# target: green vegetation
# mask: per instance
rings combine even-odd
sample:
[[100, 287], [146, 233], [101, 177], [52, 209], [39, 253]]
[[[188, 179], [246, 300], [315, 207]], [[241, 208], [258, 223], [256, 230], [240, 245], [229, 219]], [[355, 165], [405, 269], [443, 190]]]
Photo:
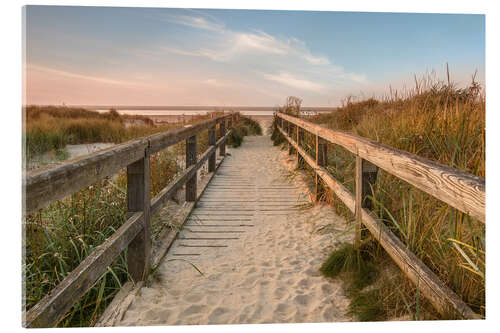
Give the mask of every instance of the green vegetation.
[[239, 122], [233, 127], [233, 131], [229, 137], [228, 144], [234, 148], [239, 147], [242, 143], [245, 136], [250, 135], [262, 135], [262, 128], [258, 122], [248, 117], [240, 116]]
[[[121, 143], [136, 138], [168, 130], [179, 126], [179, 124], [164, 124], [156, 127], [150, 118], [138, 115], [120, 115], [114, 110], [103, 113], [81, 109], [62, 107], [48, 106], [44, 107], [28, 106], [25, 110], [26, 125], [24, 132], [26, 143], [26, 157], [28, 161], [43, 153], [62, 149], [68, 144], [79, 144], [100, 142]], [[208, 119], [209, 115], [199, 115], [192, 118], [192, 122]]]
[[[429, 79], [416, 81], [416, 87], [402, 96], [396, 92], [384, 99], [378, 100], [372, 98], [356, 102], [350, 97], [337, 112], [309, 117], [309, 120], [336, 130], [346, 131], [450, 166], [481, 177], [485, 177], [485, 100], [480, 87], [473, 79], [471, 85], [459, 90], [451, 83], [434, 81]], [[371, 196], [373, 211], [407, 246], [476, 312], [485, 315], [485, 225], [380, 169], [379, 175]], [[354, 155], [337, 145], [328, 145], [328, 171], [354, 194]], [[421, 318], [410, 312], [404, 300], [409, 304], [418, 294], [414, 285], [404, 282], [398, 293], [391, 293], [393, 298], [383, 297], [384, 301], [378, 305], [386, 314], [379, 318], [390, 318], [395, 315], [388, 304], [398, 303], [401, 314], [405, 312], [416, 318]], [[330, 191], [325, 197], [347, 221], [354, 221], [353, 215]], [[314, 150], [314, 137], [305, 134], [305, 150], [312, 154]], [[385, 252], [379, 251], [372, 256], [376, 262], [382, 262]], [[352, 303], [360, 305], [367, 298], [353, 298]], [[419, 312], [425, 309], [426, 303], [419, 300]], [[290, 112], [290, 106], [288, 102], [282, 110]], [[278, 143], [281, 137], [275, 133]], [[398, 279], [404, 281], [402, 273]]]

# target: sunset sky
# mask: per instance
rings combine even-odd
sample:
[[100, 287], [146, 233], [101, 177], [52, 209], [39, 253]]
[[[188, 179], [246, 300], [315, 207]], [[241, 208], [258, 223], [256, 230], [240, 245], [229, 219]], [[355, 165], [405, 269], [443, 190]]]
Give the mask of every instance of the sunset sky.
[[241, 105], [272, 106], [283, 103], [288, 95], [300, 97], [306, 106], [337, 106], [346, 95], [379, 96], [389, 91], [389, 84], [394, 89], [414, 85], [413, 75], [421, 76], [434, 70], [438, 78], [443, 78], [448, 61], [453, 80], [460, 86], [470, 81], [471, 76], [477, 69], [479, 82], [484, 83], [485, 61], [485, 24], [483, 15], [362, 13], [336, 12], [214, 10], [149, 8], [27, 6], [26, 11], [26, 104], [32, 104], [195, 105]]

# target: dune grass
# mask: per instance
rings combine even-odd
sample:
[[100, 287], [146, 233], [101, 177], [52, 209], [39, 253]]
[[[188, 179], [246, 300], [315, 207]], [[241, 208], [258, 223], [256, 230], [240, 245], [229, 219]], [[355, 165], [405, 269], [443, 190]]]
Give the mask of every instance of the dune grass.
[[[23, 134], [26, 142], [25, 150], [27, 162], [46, 152], [63, 150], [67, 144], [80, 144], [100, 142], [115, 143], [121, 143], [136, 138], [168, 130], [180, 126], [180, 124], [163, 124], [159, 126], [155, 126], [152, 120], [147, 117], [139, 115], [120, 115], [114, 110], [102, 113], [83, 109], [49, 106], [40, 107], [36, 106], [27, 106], [25, 110], [25, 126]], [[197, 122], [211, 117], [211, 115], [197, 115], [192, 117], [190, 122]]]
[[245, 136], [250, 135], [262, 135], [262, 128], [258, 122], [248, 117], [240, 116], [239, 122], [233, 127], [233, 131], [229, 137], [228, 144], [235, 148], [240, 146], [243, 141]]
[[[416, 82], [416, 88], [401, 95], [396, 92], [385, 98], [356, 101], [348, 98], [337, 112], [308, 117], [308, 120], [336, 130], [346, 131], [450, 166], [481, 177], [485, 177], [485, 100], [480, 87], [473, 79], [470, 85], [460, 90], [451, 83], [423, 79]], [[485, 315], [485, 225], [380, 169], [371, 197], [374, 213], [430, 268], [477, 313]], [[338, 145], [328, 144], [328, 171], [354, 194], [355, 159], [352, 154]], [[404, 283], [400, 293], [393, 294], [403, 312], [406, 306], [402, 299], [413, 300], [418, 295], [414, 286]], [[333, 204], [339, 214], [345, 217], [347, 221], [355, 221], [352, 213], [328, 190], [325, 198]], [[381, 318], [390, 318], [389, 304], [392, 300], [385, 298], [384, 303], [378, 305], [385, 313]], [[305, 135], [306, 152], [314, 153], [313, 137]], [[382, 251], [373, 256], [378, 260], [387, 255]], [[282, 109], [289, 114], [291, 109], [288, 104]], [[275, 133], [276, 142], [282, 141], [281, 135]], [[353, 304], [361, 304], [361, 300], [353, 300]], [[412, 312], [412, 318], [417, 318]]]

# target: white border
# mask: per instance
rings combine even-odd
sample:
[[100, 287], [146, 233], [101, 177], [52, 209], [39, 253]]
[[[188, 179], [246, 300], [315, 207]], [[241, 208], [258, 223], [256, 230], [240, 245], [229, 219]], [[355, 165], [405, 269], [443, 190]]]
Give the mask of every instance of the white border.
[[[187, 332], [196, 331], [223, 332], [263, 330], [268, 331], [281, 330], [295, 332], [310, 330], [329, 332], [333, 330], [348, 331], [383, 330], [388, 332], [437, 331], [449, 330], [460, 331], [482, 330], [492, 328], [500, 318], [498, 274], [497, 262], [499, 243], [497, 239], [500, 234], [498, 216], [495, 209], [500, 194], [498, 190], [499, 180], [494, 171], [498, 163], [497, 147], [500, 140], [500, 132], [497, 128], [500, 123], [500, 109], [497, 96], [500, 55], [498, 49], [499, 14], [494, 1], [446, 1], [424, 0], [407, 2], [382, 0], [374, 1], [353, 0], [340, 2], [330, 2], [313, 0], [305, 1], [213, 1], [153, 1], [121, 0], [37, 1], [29, 2], [15, 0], [2, 4], [1, 17], [2, 46], [2, 101], [1, 106], [2, 118], [1, 125], [3, 158], [2, 169], [2, 197], [3, 225], [1, 244], [2, 262], [2, 290], [0, 316], [5, 328], [21, 330], [21, 272], [20, 267], [21, 245], [21, 148], [21, 25], [21, 6], [26, 4], [104, 6], [206, 8], [257, 9], [316, 10], [396, 12], [443, 13], [467, 13], [486, 14], [486, 55], [487, 119], [487, 267], [487, 321], [472, 321], [373, 323], [249, 325], [148, 327], [147, 331], [159, 331]], [[141, 331], [145, 328], [115, 328], [108, 331]], [[94, 328], [86, 330], [98, 330]]]

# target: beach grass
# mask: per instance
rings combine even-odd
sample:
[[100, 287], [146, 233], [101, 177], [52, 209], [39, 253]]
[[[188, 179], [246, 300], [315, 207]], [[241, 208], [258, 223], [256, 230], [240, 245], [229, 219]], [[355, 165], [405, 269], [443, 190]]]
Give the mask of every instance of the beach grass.
[[[357, 101], [352, 98], [347, 98], [336, 112], [307, 117], [308, 120], [327, 127], [361, 136], [458, 169], [485, 178], [485, 98], [480, 87], [473, 78], [470, 84], [464, 88], [457, 88], [453, 83], [424, 78], [416, 81], [416, 87], [402, 94], [395, 91], [382, 99], [371, 98]], [[404, 243], [410, 250], [430, 268], [477, 313], [485, 315], [485, 225], [380, 169], [371, 197], [373, 211]], [[327, 170], [354, 194], [355, 157], [339, 145], [328, 144]], [[354, 216], [330, 190], [324, 198], [334, 205], [338, 213], [354, 224]], [[416, 286], [405, 283], [399, 293], [392, 294], [398, 299], [403, 313], [407, 307], [401, 299], [413, 299], [416, 294]], [[305, 135], [305, 148], [310, 154], [314, 154], [314, 137]], [[388, 318], [395, 313], [388, 310], [390, 300], [385, 298], [385, 303], [379, 306], [387, 312], [379, 318]], [[287, 103], [281, 110], [287, 113], [297, 114], [296, 109]], [[380, 250], [373, 257], [379, 259], [387, 255]], [[276, 142], [283, 142], [281, 136], [273, 132]], [[353, 304], [359, 304], [363, 302], [358, 299]], [[412, 318], [418, 318], [412, 313]]]

